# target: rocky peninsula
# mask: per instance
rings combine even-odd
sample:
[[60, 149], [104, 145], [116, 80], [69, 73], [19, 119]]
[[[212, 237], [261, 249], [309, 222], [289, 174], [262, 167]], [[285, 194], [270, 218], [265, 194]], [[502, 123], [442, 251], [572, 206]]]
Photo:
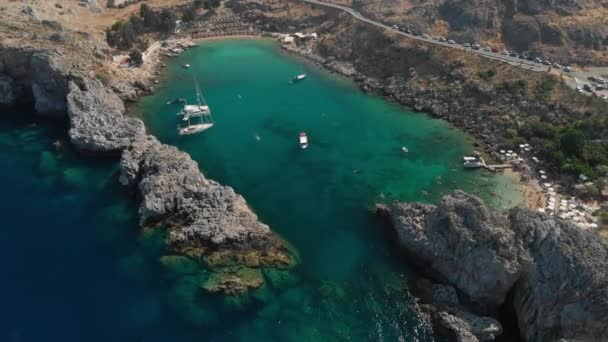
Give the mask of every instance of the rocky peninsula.
[[438, 206], [419, 203], [395, 203], [389, 206], [378, 206], [378, 213], [388, 219], [409, 262], [414, 262], [433, 283], [423, 286], [422, 301], [431, 304], [421, 306], [427, 309], [436, 332], [448, 336], [450, 340], [469, 341], [488, 341], [501, 334], [502, 327], [496, 319], [500, 310], [514, 313], [523, 341], [605, 341], [608, 337], [608, 303], [606, 295], [608, 288], [608, 275], [604, 267], [608, 262], [608, 243], [596, 234], [578, 228], [569, 222], [519, 208], [501, 212], [491, 210], [477, 197], [458, 191], [443, 198]]
[[[86, 33], [72, 31], [58, 23], [33, 17], [22, 22], [24, 28], [37, 34], [25, 42], [10, 29], [1, 31], [6, 38], [0, 46], [0, 106], [32, 105], [38, 114], [69, 121], [68, 139], [80, 151], [87, 154], [115, 157], [122, 155], [120, 181], [131, 189], [141, 203], [139, 212], [141, 227], [162, 226], [170, 230], [167, 242], [173, 253], [187, 257], [210, 267], [216, 274], [211, 292], [237, 294], [262, 285], [263, 280], [258, 268], [265, 266], [288, 268], [295, 264], [295, 256], [287, 247], [286, 243], [258, 219], [242, 197], [232, 189], [205, 178], [194, 161], [185, 153], [157, 141], [154, 137], [147, 135], [143, 122], [139, 118], [125, 114], [125, 108], [120, 95], [141, 93], [152, 90], [146, 74], [137, 78], [111, 64], [106, 46]], [[65, 39], [59, 44], [45, 35], [53, 36], [58, 30]], [[235, 266], [247, 267], [236, 271], [229, 268]], [[115, 74], [115, 79], [100, 76]], [[258, 276], [251, 281], [251, 273]]]

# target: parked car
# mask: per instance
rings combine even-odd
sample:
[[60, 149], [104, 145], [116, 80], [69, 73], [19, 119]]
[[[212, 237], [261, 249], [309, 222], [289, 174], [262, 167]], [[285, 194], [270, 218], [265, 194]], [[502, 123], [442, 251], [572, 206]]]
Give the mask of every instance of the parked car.
[[605, 80], [602, 78], [596, 78], [596, 82], [604, 85], [607, 84], [606, 80]]
[[538, 63], [542, 63], [543, 61], [541, 58], [537, 57], [538, 58], [534, 58], [534, 62]]
[[491, 48], [486, 46], [486, 47], [483, 48], [484, 51], [490, 52], [493, 50]]
[[588, 76], [590, 77], [587, 77], [588, 80], [594, 82], [596, 81], [596, 78], [592, 76]]
[[447, 41], [448, 44], [456, 44], [456, 42], [455, 41], [450, 39], [450, 40]]
[[425, 33], [426, 34], [422, 34], [423, 39], [424, 38], [427, 38], [428, 40], [429, 36], [429, 35]]
[[514, 57], [518, 57], [519, 56], [518, 53], [515, 52], [511, 52], [509, 55], [509, 56]]
[[473, 44], [472, 47], [474, 50], [479, 50], [481, 48], [479, 44]]
[[527, 56], [523, 54], [519, 54], [518, 57], [518, 58], [523, 59], [527, 59]]
[[553, 67], [559, 69], [563, 68], [562, 67], [561, 65], [557, 63], [553, 63]]
[[572, 68], [568, 66], [564, 66], [563, 69], [563, 71], [568, 72], [572, 72]]
[[593, 91], [592, 90], [591, 86], [588, 84], [584, 84], [583, 86], [583, 90], [589, 92]]
[[507, 56], [505, 55], [509, 55], [509, 52], [508, 51], [503, 49], [500, 53], [501, 54]]
[[398, 31], [399, 27], [397, 25], [393, 25], [392, 27], [393, 29], [397, 29]]
[[410, 29], [406, 29], [405, 33], [406, 32], [408, 34], [412, 34], [412, 31]]
[[466, 48], [470, 48], [471, 46], [471, 44], [469, 43], [465, 43], [461, 45]]
[[532, 56], [528, 56], [525, 58], [529, 61], [535, 61], [535, 58]]
[[544, 60], [543, 63], [545, 65], [550, 66], [553, 64], [548, 60]]
[[493, 48], [490, 50], [494, 53], [498, 53], [498, 50], [495, 48]]

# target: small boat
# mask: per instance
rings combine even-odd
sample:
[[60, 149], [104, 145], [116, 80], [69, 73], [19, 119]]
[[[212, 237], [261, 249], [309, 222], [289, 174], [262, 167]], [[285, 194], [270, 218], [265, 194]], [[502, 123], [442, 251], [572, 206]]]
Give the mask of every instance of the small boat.
[[306, 149], [308, 146], [308, 139], [306, 133], [302, 132], [299, 136], [299, 144], [301, 149]]
[[182, 98], [174, 98], [170, 100], [166, 103], [169, 104], [167, 105], [180, 103], [185, 104], [186, 102], [186, 100]]
[[307, 75], [305, 74], [300, 74], [296, 76], [292, 79], [291, 83], [294, 83], [302, 80], [306, 78]]
[[201, 132], [213, 127], [214, 123], [203, 123], [199, 124], [195, 124], [193, 125], [189, 124], [187, 127], [183, 127], [183, 128], [178, 126], [178, 134], [181, 135], [189, 135]]
[[474, 160], [472, 161], [465, 161], [463, 165], [464, 165], [465, 168], [479, 168], [484, 166], [482, 161], [480, 160]]
[[410, 151], [406, 148], [408, 147], [403, 146], [405, 147], [402, 147], [402, 151], [405, 153], [408, 153]]
[[475, 161], [479, 159], [478, 157], [472, 156], [464, 156], [463, 158], [465, 162], [470, 161]]
[[192, 67], [191, 66], [190, 64], [183, 64], [182, 67], [187, 69], [188, 68]]

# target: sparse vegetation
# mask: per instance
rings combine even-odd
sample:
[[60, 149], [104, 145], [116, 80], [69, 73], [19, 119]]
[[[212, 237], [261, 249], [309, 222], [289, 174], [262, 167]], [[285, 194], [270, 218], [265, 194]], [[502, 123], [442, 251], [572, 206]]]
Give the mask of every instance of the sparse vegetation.
[[547, 76], [539, 83], [537, 85], [535, 89], [535, 95], [540, 98], [543, 99], [548, 99], [550, 94], [559, 81], [552, 77]]
[[489, 69], [485, 71], [480, 71], [478, 74], [478, 76], [482, 79], [487, 81], [494, 77], [496, 74], [496, 70], [494, 69]]

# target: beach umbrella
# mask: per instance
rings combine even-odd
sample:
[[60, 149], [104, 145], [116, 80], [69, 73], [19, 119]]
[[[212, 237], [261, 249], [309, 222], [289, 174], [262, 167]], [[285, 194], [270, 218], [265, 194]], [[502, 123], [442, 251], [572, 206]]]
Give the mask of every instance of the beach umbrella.
[[547, 176], [545, 175], [541, 175], [541, 179], [547, 179]]
[[539, 208], [536, 210], [540, 213], [545, 213], [545, 209], [543, 208]]
[[505, 154], [505, 150], [501, 150], [499, 151], [501, 154]]
[[524, 144], [520, 144], [519, 147], [521, 148], [525, 148], [525, 145]]
[[531, 145], [527, 143], [523, 145], [526, 147], [529, 147]]
[[530, 152], [530, 148], [526, 147], [525, 149], [524, 147], [524, 151], [528, 152], [529, 150]]
[[591, 223], [590, 226], [592, 228], [596, 228], [599, 226], [595, 223]]
[[545, 171], [544, 170], [540, 170], [539, 173], [541, 174], [545, 174]]
[[507, 153], [513, 153], [513, 151], [511, 150], [507, 150]]
[[551, 187], [552, 184], [550, 183], [544, 183], [542, 184], [546, 187]]
[[554, 188], [553, 187], [549, 187], [548, 190], [549, 191], [553, 192], [554, 190]]

